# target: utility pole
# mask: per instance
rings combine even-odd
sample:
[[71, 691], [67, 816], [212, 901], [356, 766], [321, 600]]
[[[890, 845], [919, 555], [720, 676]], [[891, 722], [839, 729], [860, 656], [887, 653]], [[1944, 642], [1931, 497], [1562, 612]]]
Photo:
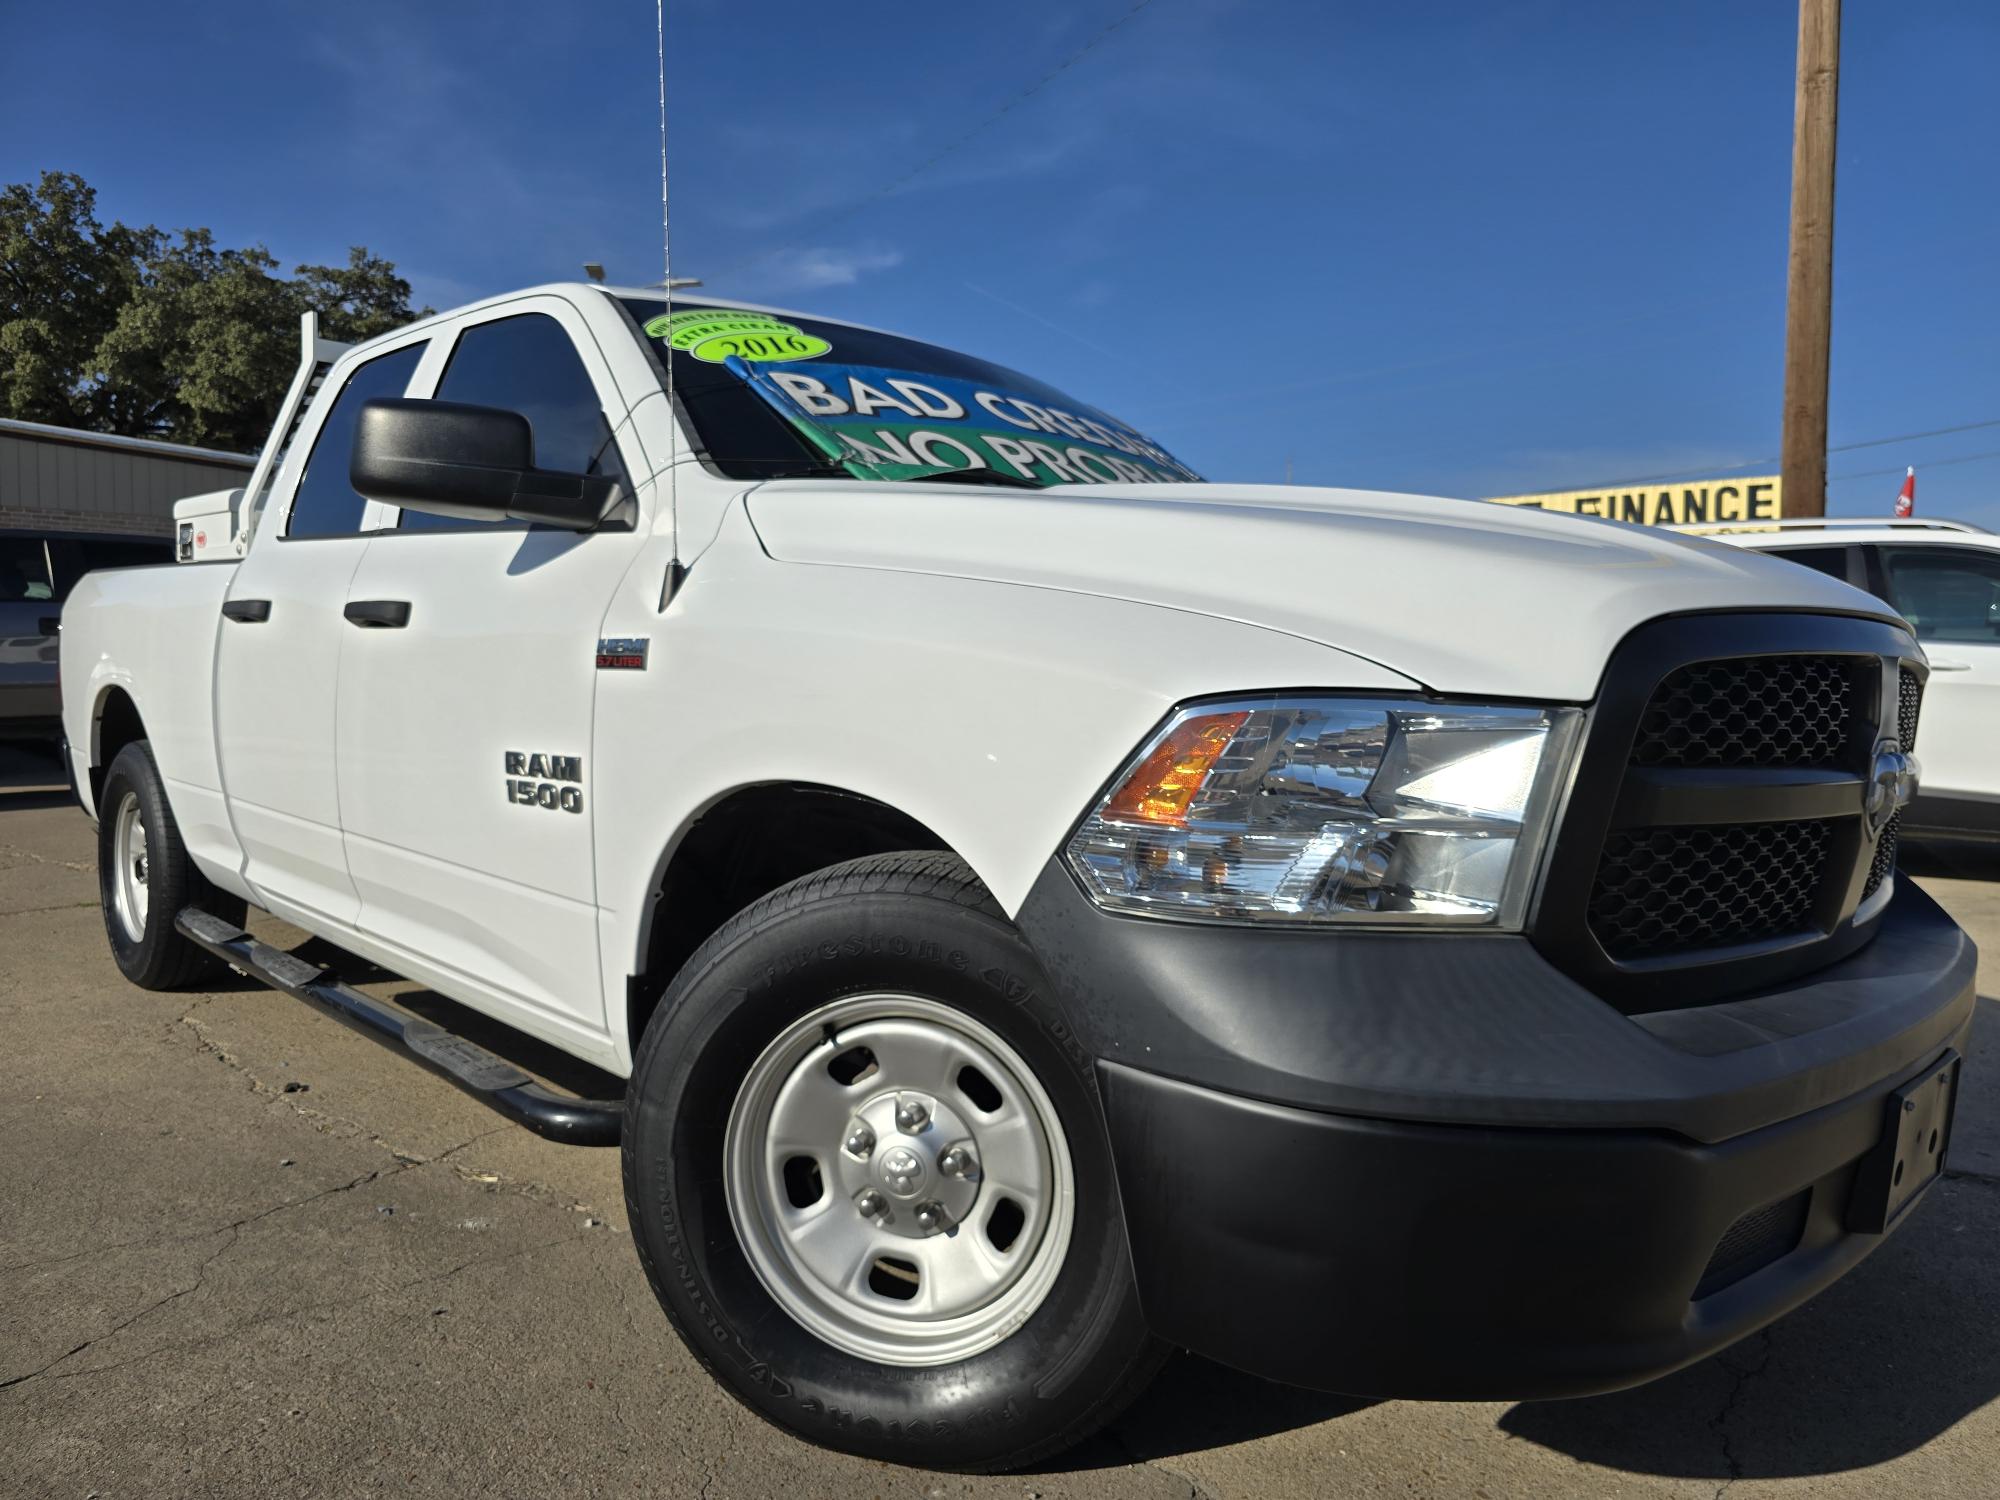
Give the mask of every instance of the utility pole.
[[1819, 516], [1825, 513], [1828, 381], [1830, 352], [1833, 230], [1840, 20], [1840, 0], [1800, 0], [1781, 449], [1783, 511], [1786, 515]]

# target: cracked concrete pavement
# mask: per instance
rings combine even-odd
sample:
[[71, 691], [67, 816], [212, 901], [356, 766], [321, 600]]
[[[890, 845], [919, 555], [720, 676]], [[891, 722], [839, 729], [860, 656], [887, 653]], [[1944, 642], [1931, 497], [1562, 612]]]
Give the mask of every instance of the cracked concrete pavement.
[[[286, 998], [240, 983], [205, 994], [151, 995], [124, 985], [107, 956], [98, 915], [89, 826], [59, 793], [33, 791], [48, 763], [0, 750], [0, 1034], [15, 1065], [0, 1120], [0, 1495], [21, 1497], [413, 1494], [911, 1497], [1382, 1495], [1751, 1497], [1992, 1494], [2000, 1467], [2000, 1265], [2000, 1082], [1980, 1066], [1997, 1024], [1989, 998], [1967, 1072], [1949, 1178], [1881, 1253], [1810, 1306], [1717, 1358], [1638, 1391], [1573, 1403], [1371, 1404], [1273, 1386], [1183, 1357], [1110, 1433], [1034, 1474], [980, 1480], [931, 1475], [819, 1452], [768, 1427], [725, 1398], [680, 1347], [655, 1304], [628, 1242], [615, 1153], [553, 1147], [507, 1124], [446, 1084]], [[1911, 861], [1933, 892], [2000, 954], [2000, 854], [1918, 851]], [[509, 1048], [525, 1065], [574, 1085], [576, 1068], [519, 1040]], [[290, 945], [303, 936], [265, 919], [258, 930]], [[449, 1002], [409, 997], [443, 1017]]]

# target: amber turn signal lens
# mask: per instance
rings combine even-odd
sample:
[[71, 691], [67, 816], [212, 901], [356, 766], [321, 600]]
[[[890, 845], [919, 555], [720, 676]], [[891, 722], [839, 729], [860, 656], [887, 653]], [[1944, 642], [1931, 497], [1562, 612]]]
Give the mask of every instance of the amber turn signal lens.
[[1185, 824], [1188, 807], [1212, 767], [1250, 715], [1247, 711], [1194, 717], [1177, 726], [1110, 796], [1100, 816], [1115, 821], [1134, 821], [1177, 826]]

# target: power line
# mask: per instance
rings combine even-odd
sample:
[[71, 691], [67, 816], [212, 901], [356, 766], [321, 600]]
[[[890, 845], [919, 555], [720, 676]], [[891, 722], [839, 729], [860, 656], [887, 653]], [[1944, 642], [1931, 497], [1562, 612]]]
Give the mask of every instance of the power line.
[[[1779, 456], [1772, 455], [1745, 459], [1693, 469], [1626, 478], [1609, 482], [1600, 487], [1608, 489], [1693, 478], [1710, 477], [1736, 470], [1772, 465], [1780, 462]], [[1933, 429], [1829, 446], [1826, 451], [1830, 454], [1857, 450], [2000, 426], [2000, 417]], [[1933, 460], [1932, 465], [1942, 462], [1956, 462], [1965, 460]], [[1879, 472], [1900, 472], [1893, 469]]]
[[[1923, 466], [1928, 469], [2000, 458], [2000, 450], [1989, 450], [1983, 452], [1930, 461]], [[1828, 477], [1830, 481], [1901, 475], [1905, 473], [1905, 465], [1866, 471], [1857, 471]]]
[[[986, 132], [1011, 111], [1041, 91], [1150, 6], [1155, 0], [1136, 0], [1129, 9], [1098, 31], [1084, 44], [1032, 84], [1012, 96], [967, 131], [895, 179], [867, 195], [814, 218], [810, 237], [817, 238], [827, 226], [841, 223], [875, 203], [894, 194]], [[767, 249], [724, 270], [724, 275], [758, 264], [786, 250], [799, 247], [807, 236], [801, 236]]]
[[2000, 426], [2000, 418], [1973, 422], [1921, 432], [1846, 444], [1829, 447], [1828, 453], [1844, 452], [1869, 447], [1881, 446], [1900, 441], [1907, 441], [1991, 427]]

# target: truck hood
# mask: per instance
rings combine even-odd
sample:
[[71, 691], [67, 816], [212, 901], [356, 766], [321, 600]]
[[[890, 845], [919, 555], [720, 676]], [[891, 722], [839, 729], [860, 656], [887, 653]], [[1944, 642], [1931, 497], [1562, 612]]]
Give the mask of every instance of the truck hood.
[[[1662, 614], [1728, 609], [1800, 609], [1895, 618], [1874, 598], [1804, 567], [1753, 552], [1625, 524], [1471, 501], [1353, 490], [1202, 484], [1052, 487], [1043, 491], [817, 480], [769, 482], [748, 492], [746, 506], [766, 552], [782, 562], [910, 571], [1088, 593], [1235, 620], [1303, 637], [1371, 660], [1439, 692], [1581, 701], [1594, 697], [1608, 653], [1633, 627]], [[1246, 688], [1302, 685], [1245, 681]]]

